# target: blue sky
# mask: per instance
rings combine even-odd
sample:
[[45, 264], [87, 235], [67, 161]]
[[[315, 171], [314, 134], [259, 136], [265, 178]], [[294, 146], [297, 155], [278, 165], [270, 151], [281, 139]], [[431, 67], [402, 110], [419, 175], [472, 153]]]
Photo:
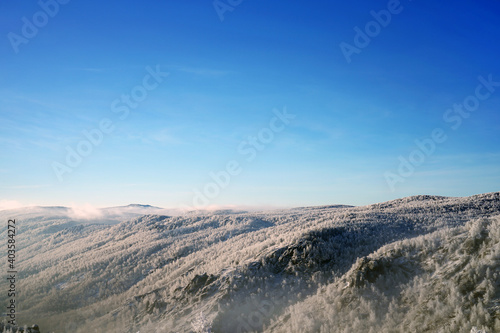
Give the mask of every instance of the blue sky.
[[[24, 205], [92, 205], [100, 207], [140, 203], [169, 207], [204, 206], [298, 206], [342, 203], [361, 205], [417, 194], [463, 196], [500, 190], [500, 88], [495, 85], [500, 79], [500, 5], [485, 0], [437, 3], [433, 1], [360, 1], [335, 4], [330, 1], [297, 2], [241, 1], [219, 1], [217, 5], [232, 9], [219, 14], [211, 1], [57, 1], [35, 2], [4, 1], [0, 5], [1, 32], [0, 95], [0, 208]], [[114, 130], [103, 135], [76, 167], [67, 166], [68, 149], [87, 148], [83, 131], [97, 131], [102, 120], [110, 120]], [[121, 101], [122, 96], [143, 92], [148, 94], [131, 108]], [[365, 34], [368, 23], [368, 45], [356, 44], [356, 26]], [[468, 101], [473, 111], [460, 114], [448, 109]], [[341, 42], [358, 48], [348, 61], [341, 50]], [[112, 106], [115, 100], [130, 112], [123, 120]], [[377, 24], [372, 13], [390, 13], [390, 20]], [[443, 140], [429, 144], [434, 129], [441, 129]], [[229, 162], [237, 163], [237, 172], [229, 174], [225, 171]], [[276, 112], [294, 115], [278, 123]], [[209, 174], [227, 173], [218, 184]], [[149, 72], [167, 73], [156, 82]], [[428, 150], [419, 148], [415, 140], [429, 143]], [[401, 167], [402, 159], [410, 163], [411, 172]], [[251, 146], [249, 136], [261, 141]], [[144, 80], [154, 89], [144, 90]], [[475, 97], [479, 88], [482, 98]]]

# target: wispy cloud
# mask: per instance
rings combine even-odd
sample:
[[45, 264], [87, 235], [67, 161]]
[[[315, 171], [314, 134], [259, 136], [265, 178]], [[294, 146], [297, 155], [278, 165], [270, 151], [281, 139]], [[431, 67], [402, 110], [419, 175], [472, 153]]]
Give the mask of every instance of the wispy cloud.
[[482, 153], [465, 153], [453, 154], [441, 155], [437, 157], [438, 159], [443, 160], [453, 161], [455, 160], [463, 162], [465, 161], [468, 162], [476, 162], [482, 160], [496, 160], [500, 159], [500, 153], [494, 152], [495, 153], [489, 152], [486, 152]]
[[173, 134], [171, 129], [165, 128], [160, 130], [142, 135], [134, 134], [127, 134], [127, 140], [138, 141], [145, 144], [152, 144], [177, 145], [186, 143], [181, 139]]
[[15, 209], [23, 207], [27, 206], [25, 204], [24, 206], [21, 202], [14, 200], [0, 200], [0, 210], [4, 210]]
[[8, 127], [10, 131], [22, 134], [15, 137], [15, 139], [11, 137], [2, 137], [0, 133], [0, 141], [7, 145], [16, 147], [20, 149], [27, 146], [33, 146], [54, 151], [59, 151], [61, 144], [61, 136], [53, 130], [36, 125], [26, 124], [24, 127], [14, 124]]
[[169, 129], [163, 129], [159, 131], [150, 135], [149, 139], [164, 144], [180, 144], [183, 142], [179, 138], [174, 136]]
[[89, 220], [98, 218], [102, 216], [103, 214], [101, 210], [89, 204], [77, 205], [79, 204], [71, 204], [70, 209], [70, 216], [75, 219], [80, 219]]
[[189, 67], [182, 66], [178, 67], [174, 67], [174, 69], [183, 72], [191, 74], [199, 75], [204, 76], [223, 76], [231, 74], [233, 74], [236, 72], [231, 71], [206, 68]]
[[[0, 188], [5, 189], [12, 190], [25, 189], [36, 189], [49, 187], [52, 185], [46, 184], [36, 184], [34, 185], [22, 185], [4, 186]], [[1, 173], [1, 169], [0, 171]]]
[[77, 71], [92, 72], [103, 72], [111, 69], [109, 68], [105, 68], [87, 67], [72, 67], [74, 68], [69, 68], [69, 70]]

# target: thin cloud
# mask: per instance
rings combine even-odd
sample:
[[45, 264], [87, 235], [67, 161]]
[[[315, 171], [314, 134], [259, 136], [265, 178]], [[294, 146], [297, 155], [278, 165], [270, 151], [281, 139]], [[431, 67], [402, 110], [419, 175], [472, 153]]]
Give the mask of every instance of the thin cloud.
[[69, 68], [69, 70], [77, 71], [94, 72], [103, 72], [111, 69], [109, 68], [105, 68], [87, 67], [76, 67], [74, 68]]
[[160, 131], [155, 133], [154, 133], [149, 137], [150, 139], [160, 143], [167, 144], [179, 144], [184, 143], [180, 139], [174, 136], [169, 129], [164, 129]]
[[205, 68], [187, 67], [176, 67], [175, 69], [181, 72], [198, 75], [205, 76], [223, 76], [235, 73], [234, 71], [221, 70]]
[[73, 204], [69, 207], [70, 209], [70, 214], [69, 212], [70, 217], [76, 219], [89, 220], [98, 218], [102, 217], [103, 214], [101, 210], [89, 204], [80, 205], [74, 204]]
[[[18, 189], [36, 189], [49, 187], [52, 185], [46, 184], [38, 184], [36, 185], [23, 185], [5, 186], [1, 188], [6, 189], [15, 190]], [[0, 171], [1, 173], [1, 169]]]
[[0, 200], [0, 210], [6, 210], [15, 209], [23, 207], [27, 206], [25, 204], [24, 206], [21, 202], [14, 200]]
[[134, 141], [139, 141], [142, 143], [147, 144], [160, 143], [158, 144], [175, 145], [184, 144], [185, 142], [178, 137], [174, 135], [170, 129], [165, 128], [158, 131], [150, 133], [143, 135], [131, 134], [127, 134], [126, 139]]

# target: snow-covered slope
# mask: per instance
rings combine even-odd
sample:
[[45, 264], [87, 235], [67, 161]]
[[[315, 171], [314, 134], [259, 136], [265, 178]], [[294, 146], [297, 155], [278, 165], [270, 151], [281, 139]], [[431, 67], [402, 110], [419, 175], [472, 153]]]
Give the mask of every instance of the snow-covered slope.
[[333, 282], [319, 289], [316, 294], [288, 308], [282, 316], [276, 319], [267, 331], [276, 332], [430, 332], [470, 333], [475, 327], [483, 332], [500, 332], [500, 216], [488, 218], [480, 218], [469, 221], [465, 226], [440, 230], [430, 234], [389, 244], [366, 257], [359, 258], [348, 272]]
[[[112, 223], [105, 219], [100, 223], [98, 218], [86, 223], [62, 215], [37, 213], [28, 216], [22, 211], [0, 211], [1, 218], [16, 218], [19, 226], [19, 308], [18, 321], [22, 324], [39, 323], [42, 332], [193, 332], [192, 324], [203, 311], [206, 322], [211, 321], [213, 332], [351, 332], [380, 332], [387, 328], [392, 332], [453, 332], [455, 326], [468, 333], [473, 326], [483, 326], [493, 333], [498, 320], [498, 275], [494, 274], [499, 270], [498, 229], [500, 206], [500, 193], [491, 193], [465, 198], [451, 198], [431, 196], [417, 196], [361, 207], [337, 206], [310, 207], [258, 213], [192, 214], [183, 216], [147, 215]], [[6, 295], [0, 294], [0, 302], [6, 303]], [[1, 281], [0, 288], [6, 288], [6, 281]], [[5, 248], [0, 252], [5, 258]]]

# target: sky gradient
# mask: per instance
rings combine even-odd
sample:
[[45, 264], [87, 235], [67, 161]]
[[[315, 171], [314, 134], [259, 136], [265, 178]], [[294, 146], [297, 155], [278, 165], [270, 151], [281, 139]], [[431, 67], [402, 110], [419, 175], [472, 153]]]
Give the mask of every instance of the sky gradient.
[[[499, 190], [500, 180], [500, 23], [500, 5], [487, 0], [438, 3], [434, 1], [362, 1], [337, 4], [326, 1], [284, 3], [264, 1], [188, 1], [62, 1], [20, 2], [11, 0], [0, 3], [1, 34], [0, 49], [0, 209], [22, 205], [90, 205], [101, 207], [141, 203], [164, 207], [231, 206], [285, 207], [334, 204], [364, 205], [416, 194], [463, 196]], [[346, 44], [351, 53], [346, 57]]]

